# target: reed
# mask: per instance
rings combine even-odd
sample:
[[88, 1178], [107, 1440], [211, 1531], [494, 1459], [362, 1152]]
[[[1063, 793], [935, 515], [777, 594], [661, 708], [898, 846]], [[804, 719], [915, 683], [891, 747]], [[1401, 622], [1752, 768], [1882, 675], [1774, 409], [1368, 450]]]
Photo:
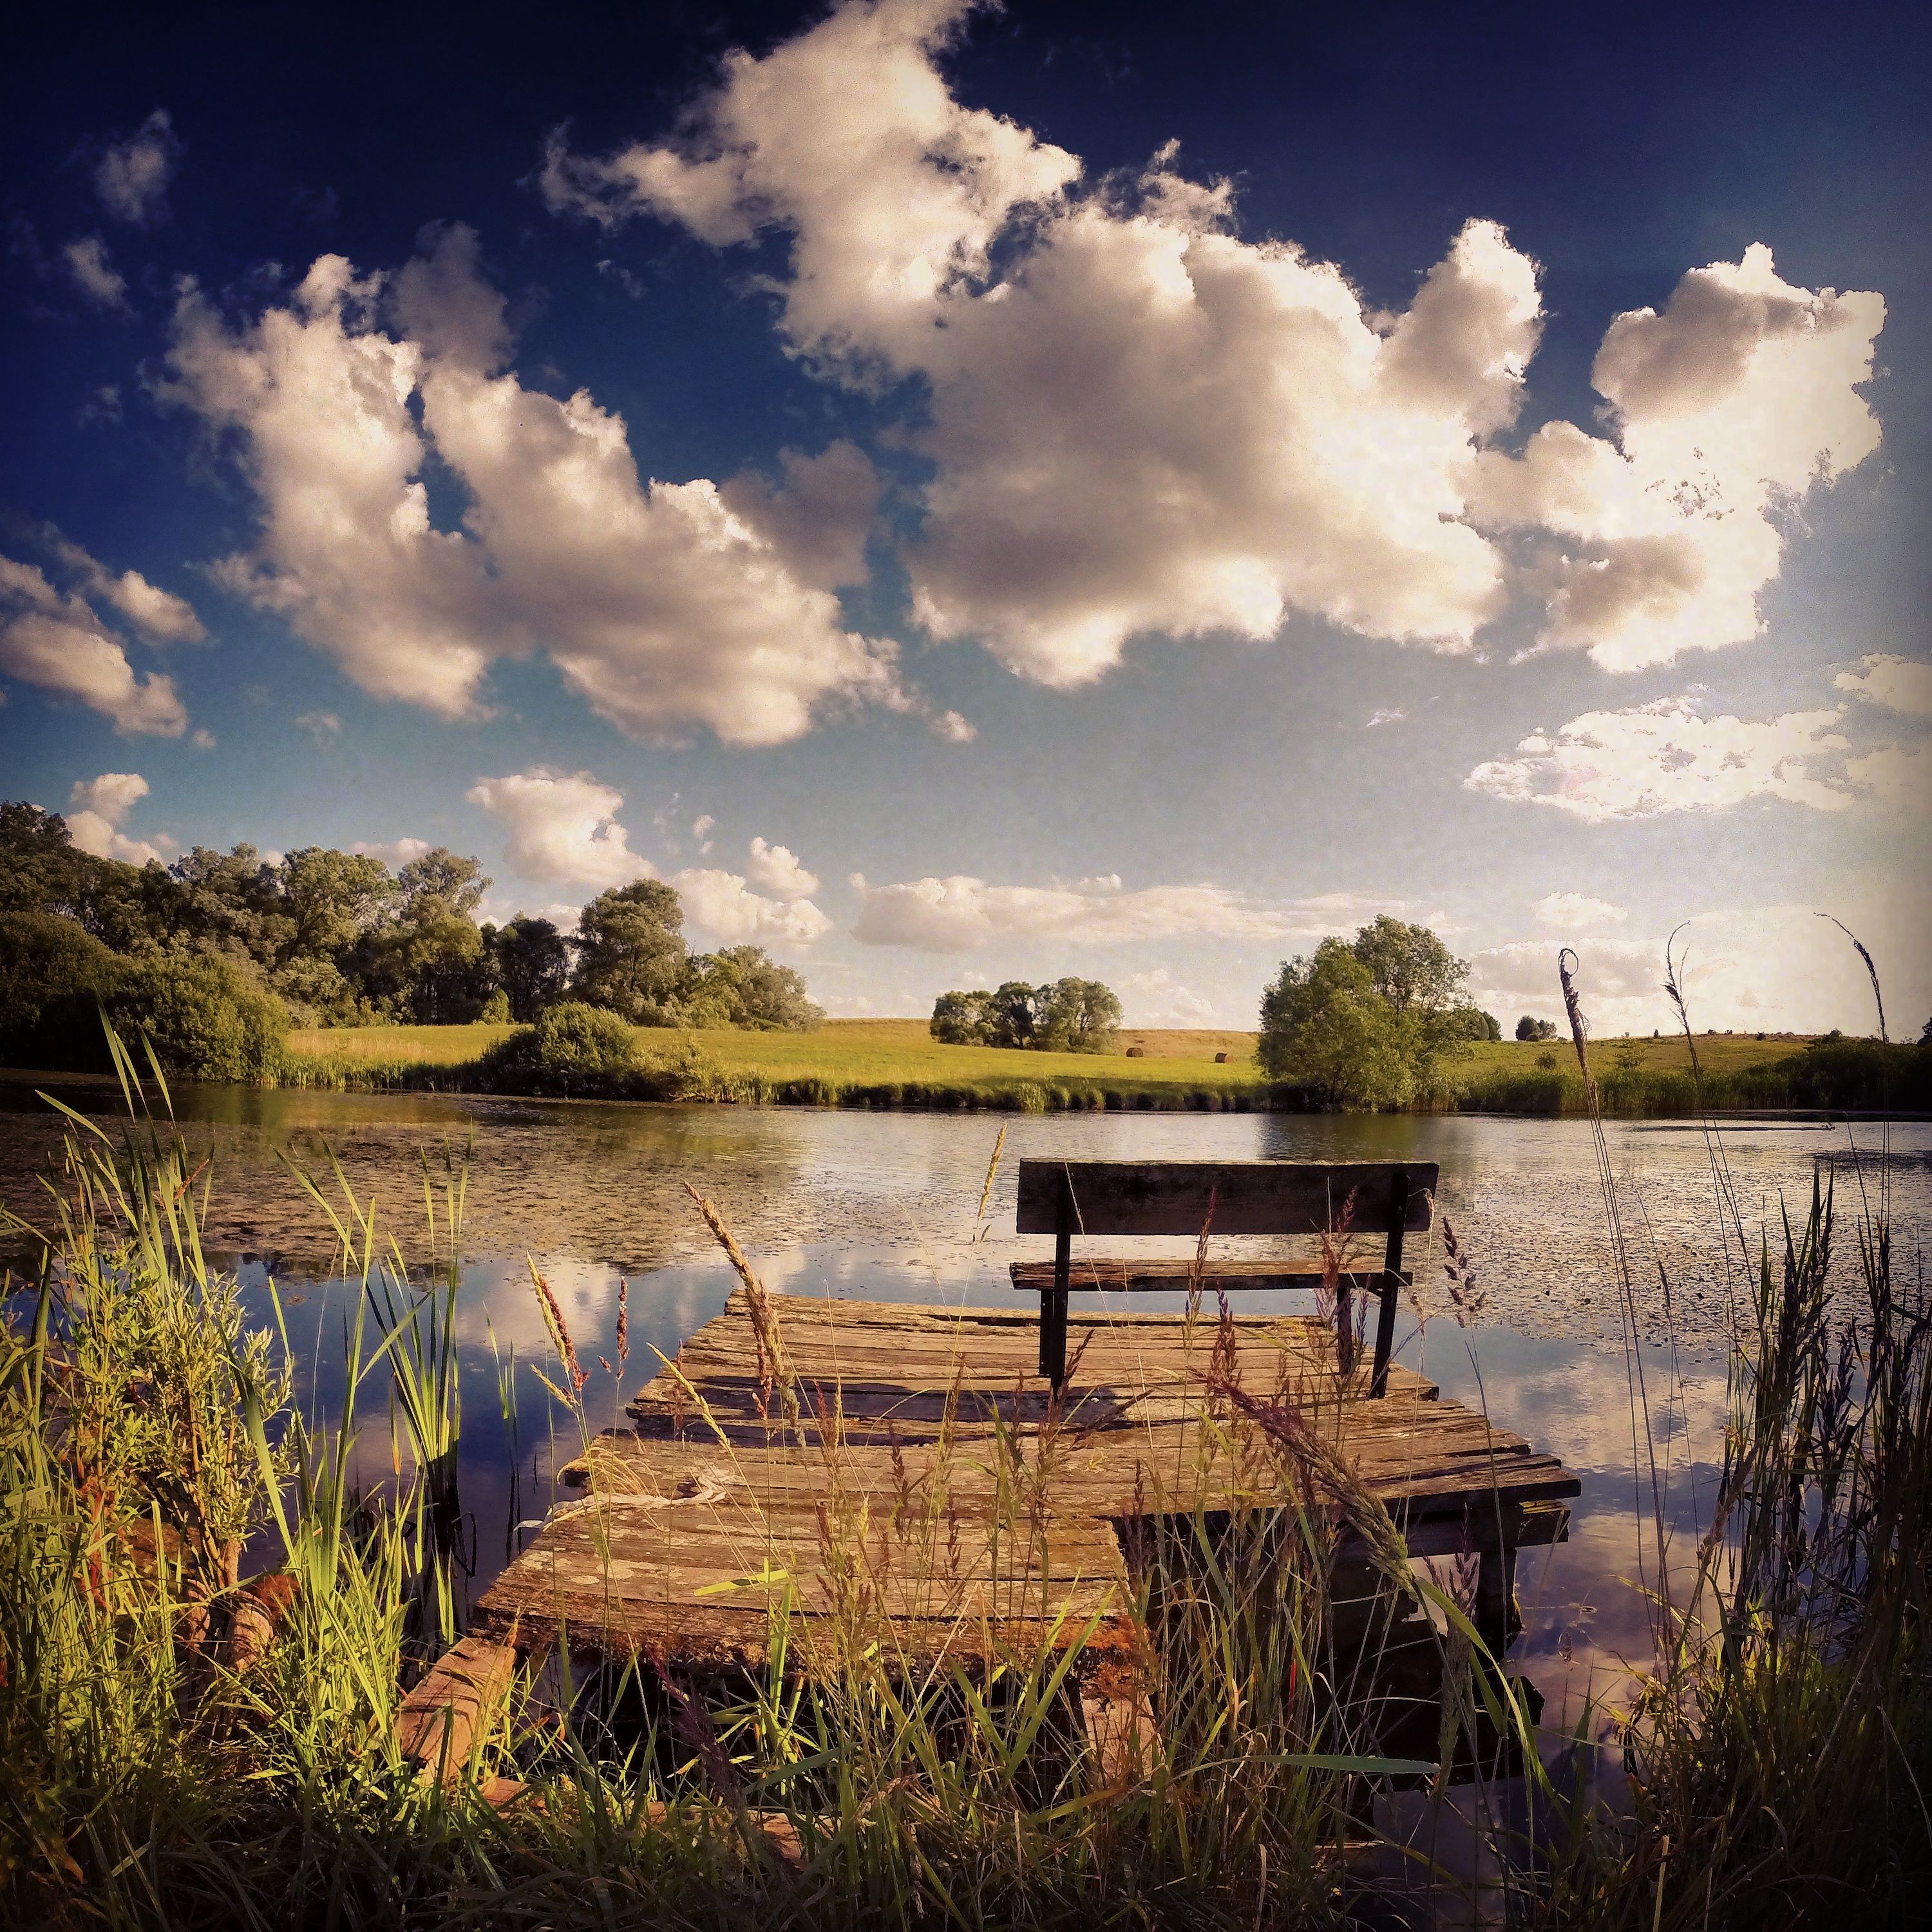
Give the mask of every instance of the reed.
[[[1288, 1474], [1291, 1510], [1165, 1511], [1150, 1495], [1130, 1558], [1129, 1653], [1061, 1622], [1036, 1647], [1002, 1648], [955, 1608], [958, 1485], [991, 1482], [1018, 1591], [1051, 1606], [1042, 1525], [1056, 1472], [1081, 1445], [1073, 1408], [968, 1447], [945, 1424], [931, 1470], [903, 1477], [890, 1510], [842, 1488], [840, 1395], [791, 1378], [780, 1296], [760, 1306], [770, 1406], [825, 1471], [820, 1528], [829, 1614], [802, 1618], [778, 1590], [763, 1670], [682, 1682], [642, 1660], [584, 1681], [564, 1655], [524, 1669], [454, 1782], [424, 1781], [402, 1750], [400, 1699], [453, 1634], [456, 1588], [444, 1536], [464, 1412], [457, 1348], [464, 1164], [454, 1154], [424, 1180], [433, 1264], [413, 1270], [337, 1168], [311, 1184], [334, 1220], [353, 1299], [337, 1414], [304, 1413], [292, 1400], [285, 1333], [248, 1325], [239, 1286], [202, 1255], [198, 1226], [209, 1179], [171, 1130], [164, 1086], [120, 1054], [130, 1120], [117, 1144], [76, 1116], [32, 1276], [10, 1287], [0, 1349], [0, 1909], [10, 1922], [257, 1927], [311, 1918], [332, 1925], [1358, 1925], [1417, 1911], [1561, 1927], [1699, 1927], [1898, 1922], [1931, 1869], [1932, 1704], [1924, 1643], [1932, 1470], [1931, 1326], [1922, 1276], [1900, 1266], [1875, 1169], [1858, 1212], [1863, 1300], [1846, 1304], [1828, 1286], [1840, 1208], [1826, 1192], [1759, 1268], [1737, 1357], [1720, 1500], [1688, 1591], [1652, 1562], [1659, 1658], [1624, 1724], [1634, 1815], [1594, 1810], [1564, 1774], [1585, 1742], [1539, 1732], [1530, 1696], [1484, 1648], [1456, 1589], [1408, 1560], [1394, 1526], [1335, 1448], [1339, 1397], [1323, 1385], [1244, 1386], [1226, 1307], [1199, 1313], [1210, 1393], [1196, 1454]], [[1407, 1789], [1478, 1818], [1500, 1866], [1480, 1887], [1406, 1839], [1406, 1886], [1374, 1857], [1392, 1801]], [[884, 1600], [909, 1577], [961, 1628], [938, 1660], [902, 1646]], [[583, 1370], [561, 1307], [533, 1269], [557, 1357], [553, 1396], [590, 1450]], [[1072, 1690], [1099, 1672], [1118, 1673], [1128, 1750], [1104, 1766]], [[364, 1412], [389, 1405], [388, 1477], [358, 1487]], [[1383, 1687], [1402, 1658], [1427, 1664], [1426, 1724]], [[1456, 1238], [1450, 1279], [1461, 1316], [1480, 1310], [1475, 1259]], [[714, 1208], [705, 1216], [751, 1292], [758, 1278]], [[591, 1509], [622, 1472], [586, 1453]]]

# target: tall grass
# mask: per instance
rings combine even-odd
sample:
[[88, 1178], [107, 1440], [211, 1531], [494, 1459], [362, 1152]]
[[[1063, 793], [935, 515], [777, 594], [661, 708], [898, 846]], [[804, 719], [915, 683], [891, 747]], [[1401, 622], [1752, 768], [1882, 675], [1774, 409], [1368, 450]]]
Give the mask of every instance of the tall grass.
[[[1591, 1810], [1456, 1592], [1415, 1564], [1341, 1445], [1347, 1378], [1243, 1384], [1226, 1306], [1198, 1320], [1208, 1391], [1189, 1495], [1215, 1472], [1270, 1472], [1286, 1509], [1142, 1501], [1118, 1617], [1057, 1618], [1043, 1528], [1058, 1471], [1081, 1448], [1077, 1408], [968, 1441], [952, 1402], [932, 1456], [891, 1507], [844, 1486], [839, 1394], [794, 1378], [776, 1298], [712, 1219], [754, 1306], [770, 1412], [823, 1472], [820, 1598], [776, 1594], [764, 1668], [694, 1678], [644, 1658], [592, 1671], [568, 1655], [529, 1660], [450, 1779], [423, 1776], [404, 1748], [401, 1698], [456, 1632], [448, 1526], [462, 1414], [455, 1265], [465, 1203], [460, 1161], [424, 1180], [435, 1264], [413, 1273], [338, 1172], [310, 1184], [334, 1219], [356, 1312], [345, 1327], [340, 1410], [305, 1414], [292, 1402], [285, 1335], [247, 1324], [239, 1286], [202, 1256], [198, 1230], [208, 1180], [118, 1048], [130, 1120], [117, 1143], [76, 1116], [34, 1274], [10, 1300], [0, 1352], [0, 1912], [17, 1924], [431, 1925], [1345, 1925], [1395, 1910], [1396, 1886], [1366, 1859], [1405, 1789], [1483, 1820], [1498, 1871], [1480, 1887], [1403, 1844], [1440, 1922], [1685, 1928], [1899, 1922], [1931, 1865], [1932, 1705], [1924, 1644], [1932, 1425], [1923, 1280], [1900, 1273], [1880, 1188], [1861, 1206], [1862, 1302], [1843, 1305], [1827, 1287], [1838, 1208], [1828, 1192], [1760, 1268], [1736, 1378], [1720, 1504], [1687, 1591], [1653, 1564], [1660, 1656], [1624, 1726], [1636, 1810], [1623, 1820]], [[1017, 1644], [948, 1606], [958, 1493], [989, 1485], [1011, 1591], [1044, 1618], [1039, 1638]], [[955, 1644], [916, 1647], [882, 1606], [894, 1566], [961, 1624]], [[594, 1453], [574, 1342], [553, 1304], [556, 1399]], [[388, 1403], [389, 1477], [358, 1488], [364, 1410]], [[619, 1461], [588, 1453], [591, 1510], [622, 1485]]]

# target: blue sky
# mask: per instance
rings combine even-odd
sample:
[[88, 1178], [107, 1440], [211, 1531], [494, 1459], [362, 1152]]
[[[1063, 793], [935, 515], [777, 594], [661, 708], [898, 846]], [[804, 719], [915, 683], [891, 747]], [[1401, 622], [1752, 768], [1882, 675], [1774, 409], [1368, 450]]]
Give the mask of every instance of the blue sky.
[[1600, 1024], [1659, 1025], [1662, 938], [1686, 920], [1700, 1021], [1754, 1030], [1869, 1025], [1862, 970], [1821, 910], [1853, 926], [1879, 955], [1894, 1030], [1932, 1008], [1927, 891], [1929, 320], [1924, 27], [1907, 9], [1622, 9], [1612, 25], [1532, 9], [1214, 10], [881, 0], [833, 10], [660, 8], [641, 20], [417, 9], [311, 23], [200, 10], [190, 24], [110, 10], [85, 37], [38, 20], [8, 82], [0, 508], [0, 791], [61, 809], [98, 850], [447, 842], [485, 860], [495, 913], [566, 907], [646, 868], [677, 881], [698, 944], [756, 939], [798, 964], [834, 1012], [922, 1012], [942, 987], [1076, 971], [1107, 979], [1144, 1023], [1244, 1024], [1279, 959], [1385, 909], [1438, 925], [1498, 1011], [1554, 1010], [1554, 950], [1575, 944]]

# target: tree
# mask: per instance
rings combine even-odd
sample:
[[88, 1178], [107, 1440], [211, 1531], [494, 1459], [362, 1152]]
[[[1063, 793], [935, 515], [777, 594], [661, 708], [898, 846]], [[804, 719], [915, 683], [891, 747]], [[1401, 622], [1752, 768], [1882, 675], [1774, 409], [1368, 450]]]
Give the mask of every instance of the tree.
[[747, 944], [723, 950], [716, 958], [716, 964], [728, 974], [736, 992], [730, 1024], [755, 1028], [804, 1031], [813, 1030], [824, 1021], [823, 1010], [811, 998], [802, 974], [771, 959], [761, 947]]
[[512, 1018], [527, 1024], [562, 998], [570, 977], [570, 946], [551, 920], [519, 914], [500, 929], [486, 925], [482, 934], [494, 953], [499, 977], [507, 998]]
[[1519, 1019], [1515, 1029], [1515, 1038], [1520, 1042], [1532, 1042], [1552, 1040], [1557, 1037], [1558, 1030], [1553, 1022], [1526, 1014]]
[[1288, 962], [1263, 994], [1257, 1060], [1268, 1078], [1310, 1084], [1332, 1104], [1367, 1107], [1399, 1106], [1416, 1091], [1420, 1028], [1415, 1015], [1400, 1011], [1377, 988], [1375, 974], [1347, 942], [1332, 936], [1321, 941], [1314, 954]]
[[438, 908], [466, 918], [471, 915], [493, 881], [482, 874], [480, 862], [472, 857], [459, 856], [446, 848], [439, 847], [404, 866], [396, 879], [404, 901], [404, 916], [406, 918], [432, 898], [438, 903]]
[[986, 1046], [992, 1042], [992, 1026], [990, 994], [982, 990], [954, 990], [940, 994], [936, 1000], [928, 1028], [932, 1038], [944, 1044]]
[[1359, 930], [1350, 950], [1370, 973], [1375, 991], [1397, 1012], [1413, 1012], [1430, 1017], [1443, 1014], [1456, 1005], [1469, 969], [1466, 962], [1454, 958], [1441, 939], [1427, 928], [1403, 922], [1384, 914]]
[[1118, 998], [1102, 982], [1070, 976], [1034, 990], [1035, 1044], [1047, 1050], [1100, 1054], [1112, 1049], [1123, 1015]]
[[324, 958], [332, 962], [352, 946], [398, 896], [399, 886], [382, 862], [369, 856], [315, 846], [289, 853], [269, 874], [281, 930], [277, 935], [275, 965], [285, 968], [295, 960]]
[[1444, 1035], [1451, 1042], [1468, 1043], [1501, 1041], [1503, 1036], [1500, 1023], [1493, 1016], [1472, 1005], [1465, 1004], [1454, 1007], [1442, 1018]]
[[642, 880], [604, 892], [584, 908], [579, 924], [578, 970], [573, 990], [580, 1000], [614, 1011], [635, 1024], [674, 1024], [680, 1019], [676, 1000], [688, 950], [682, 934], [682, 910], [675, 889], [658, 880]]

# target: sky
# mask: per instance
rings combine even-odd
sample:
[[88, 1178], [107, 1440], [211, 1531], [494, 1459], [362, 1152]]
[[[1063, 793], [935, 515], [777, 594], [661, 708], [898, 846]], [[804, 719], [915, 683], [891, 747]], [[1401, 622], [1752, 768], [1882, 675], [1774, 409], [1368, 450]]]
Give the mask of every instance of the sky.
[[1870, 985], [1837, 920], [1877, 958], [1894, 1038], [1932, 1012], [1932, 909], [1924, 855], [1932, 784], [1932, 282], [1925, 19], [1908, 8], [1303, 8], [848, 0], [843, 5], [300, 13], [104, 9], [82, 35], [46, 9], [16, 29], [0, 123], [8, 250], [0, 266], [0, 793], [61, 811], [88, 848], [140, 861], [196, 844], [475, 853], [494, 880], [484, 911], [567, 916], [596, 891], [649, 874], [677, 884], [695, 944], [759, 944], [796, 966], [833, 1015], [922, 1015], [940, 990], [1077, 973], [1112, 985], [1134, 1024], [1244, 1027], [1281, 961], [1386, 910], [1442, 932], [1491, 1011], [1556, 1014], [1556, 952], [1570, 945], [1599, 1030], [1665, 1028], [1664, 944], [1677, 931], [1695, 1024], [1754, 1031], [1874, 1030]]

